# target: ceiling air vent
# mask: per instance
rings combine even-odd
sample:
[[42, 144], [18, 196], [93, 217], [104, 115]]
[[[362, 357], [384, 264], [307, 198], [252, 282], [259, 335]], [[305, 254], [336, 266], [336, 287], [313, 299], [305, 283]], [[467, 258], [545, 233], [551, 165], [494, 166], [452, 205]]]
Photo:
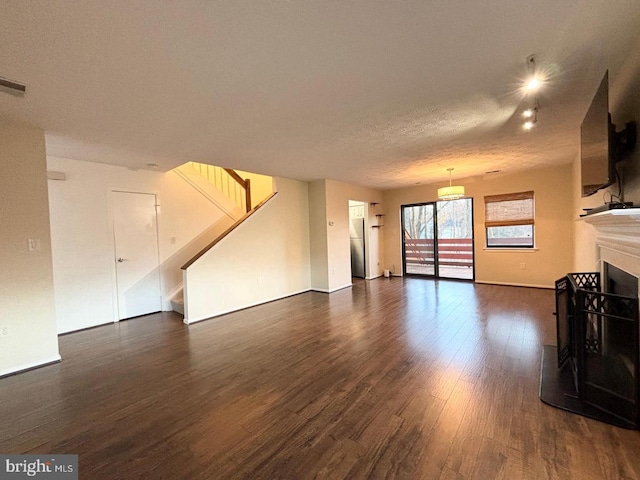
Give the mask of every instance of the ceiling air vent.
[[17, 93], [24, 94], [26, 91], [26, 86], [17, 82], [1, 77], [0, 78], [0, 90], [9, 90], [9, 93]]

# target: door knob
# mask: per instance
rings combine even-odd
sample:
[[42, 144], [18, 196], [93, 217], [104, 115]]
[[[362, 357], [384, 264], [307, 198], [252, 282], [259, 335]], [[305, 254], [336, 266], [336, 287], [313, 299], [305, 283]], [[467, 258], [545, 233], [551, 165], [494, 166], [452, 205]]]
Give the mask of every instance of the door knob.
[[117, 260], [117, 262], [121, 263], [125, 261], [127, 261], [129, 260], [121, 257], [118, 257]]

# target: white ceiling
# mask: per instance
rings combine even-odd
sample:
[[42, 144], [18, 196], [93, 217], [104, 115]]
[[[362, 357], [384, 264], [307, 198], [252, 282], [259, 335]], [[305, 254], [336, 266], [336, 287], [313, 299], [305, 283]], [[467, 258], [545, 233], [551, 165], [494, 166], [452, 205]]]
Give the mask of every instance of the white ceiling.
[[[605, 70], [619, 61], [640, 30], [640, 0], [490, 0], [482, 1], [458, 0], [307, 0], [183, 0], [179, 1], [83, 0], [0, 0], [0, 76], [27, 84], [25, 97], [0, 93], [0, 116], [45, 129], [49, 154], [139, 168], [153, 162], [164, 170], [192, 160], [261, 173], [310, 180], [324, 177], [383, 189], [447, 179], [447, 167], [454, 167], [454, 179], [497, 169], [507, 171], [570, 162], [578, 151], [580, 122]], [[550, 75], [541, 93], [539, 121], [533, 132], [523, 132], [520, 114], [526, 102], [518, 89], [527, 72], [526, 56], [536, 54], [538, 66]]]

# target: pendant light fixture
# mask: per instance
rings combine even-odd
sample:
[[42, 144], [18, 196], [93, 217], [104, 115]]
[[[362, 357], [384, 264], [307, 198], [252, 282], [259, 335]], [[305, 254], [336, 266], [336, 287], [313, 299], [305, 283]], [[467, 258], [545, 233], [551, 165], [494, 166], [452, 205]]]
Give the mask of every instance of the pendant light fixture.
[[449, 187], [443, 187], [438, 189], [438, 198], [441, 200], [453, 200], [461, 198], [465, 195], [465, 190], [464, 186], [452, 186], [452, 174], [453, 168], [448, 168], [450, 178]]

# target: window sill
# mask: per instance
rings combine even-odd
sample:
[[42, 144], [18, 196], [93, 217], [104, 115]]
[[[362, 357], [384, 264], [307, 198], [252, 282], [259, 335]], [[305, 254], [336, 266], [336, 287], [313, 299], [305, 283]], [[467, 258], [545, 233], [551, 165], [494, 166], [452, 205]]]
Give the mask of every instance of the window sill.
[[524, 247], [519, 248], [499, 247], [486, 247], [482, 250], [492, 252], [517, 252], [530, 253], [539, 251], [539, 248], [533, 247], [534, 248]]

